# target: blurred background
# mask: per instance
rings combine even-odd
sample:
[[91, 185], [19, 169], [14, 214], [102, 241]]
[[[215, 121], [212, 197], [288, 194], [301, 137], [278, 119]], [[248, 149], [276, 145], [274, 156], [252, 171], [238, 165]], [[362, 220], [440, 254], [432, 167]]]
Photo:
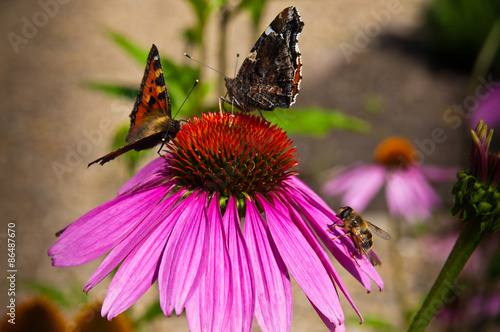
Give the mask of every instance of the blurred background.
[[[263, 114], [288, 130], [298, 150], [300, 177], [317, 192], [339, 169], [360, 162], [373, 163], [373, 152], [378, 143], [390, 136], [403, 136], [420, 150], [420, 163], [458, 169], [467, 168], [470, 143], [470, 113], [459, 113], [458, 109], [474, 110], [474, 96], [481, 101], [494, 89], [500, 67], [498, 45], [500, 38], [500, 7], [494, 0], [433, 0], [411, 1], [399, 0], [231, 1], [172, 0], [136, 1], [6, 0], [0, 2], [0, 94], [2, 118], [0, 122], [0, 213], [1, 307], [8, 302], [6, 289], [7, 223], [15, 222], [17, 278], [16, 301], [21, 302], [41, 294], [50, 299], [70, 322], [84, 304], [104, 298], [110, 279], [106, 279], [86, 296], [81, 289], [100, 262], [67, 268], [53, 268], [46, 251], [56, 240], [55, 233], [91, 209], [113, 198], [130, 174], [157, 156], [155, 151], [121, 157], [108, 164], [87, 169], [87, 164], [122, 144], [129, 125], [129, 116], [142, 77], [148, 50], [155, 43], [163, 61], [166, 81], [175, 113], [196, 78], [202, 81], [177, 117], [186, 118], [203, 111], [218, 110], [217, 97], [224, 94], [223, 77], [183, 57], [184, 51], [232, 77], [238, 52], [241, 61], [273, 18], [286, 6], [297, 6], [305, 25], [299, 41], [303, 64], [303, 78], [300, 95], [291, 110]], [[383, 191], [373, 199], [362, 215], [394, 236], [391, 242], [375, 238], [375, 248], [384, 264], [377, 268], [385, 283], [385, 290], [369, 293], [339, 266], [338, 270], [366, 322], [362, 326], [350, 305], [341, 297], [348, 331], [402, 331], [435, 279], [453, 244], [461, 225], [447, 212], [452, 202], [452, 182], [440, 183], [434, 187], [444, 203], [426, 220], [410, 223], [389, 216]], [[500, 301], [493, 297], [499, 290], [497, 264], [500, 257], [496, 241], [490, 241], [472, 260], [458, 283], [457, 294], [431, 323], [429, 331], [457, 331], [477, 328], [493, 331], [498, 326]], [[140, 331], [188, 331], [185, 317], [146, 316], [157, 297], [155, 286], [127, 312], [131, 321], [141, 321]], [[294, 284], [294, 306], [292, 331], [322, 331], [326, 328], [298, 286]], [[467, 311], [471, 302], [488, 307], [492, 314], [478, 316]], [[323, 196], [334, 210], [341, 205], [339, 197]], [[433, 136], [438, 129], [440, 140]]]

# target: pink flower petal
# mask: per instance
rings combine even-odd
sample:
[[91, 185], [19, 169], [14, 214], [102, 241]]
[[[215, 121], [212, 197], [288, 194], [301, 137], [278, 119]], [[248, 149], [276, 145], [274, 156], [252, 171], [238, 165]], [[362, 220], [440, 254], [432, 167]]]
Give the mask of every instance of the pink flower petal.
[[229, 323], [229, 315], [231, 314], [232, 296], [232, 285], [231, 264], [222, 227], [222, 218], [219, 203], [219, 196], [215, 195], [211, 200], [207, 213], [209, 224], [209, 232], [210, 244], [207, 253], [207, 264], [206, 269], [197, 288], [192, 297], [189, 298], [186, 304], [186, 312], [190, 330], [195, 331], [226, 331]]
[[171, 215], [158, 226], [154, 231], [149, 233], [130, 253], [122, 263], [109, 286], [107, 294], [102, 307], [102, 316], [108, 315], [108, 319], [111, 319], [127, 309], [143, 295], [157, 279], [157, 273], [162, 253], [175, 222]]
[[452, 182], [452, 183], [456, 181], [456, 175], [459, 171], [458, 167], [439, 167], [435, 166], [421, 165], [420, 168], [425, 177], [432, 181], [437, 182]]
[[54, 266], [72, 266], [86, 263], [101, 256], [123, 240], [137, 225], [161, 200], [166, 195], [166, 191], [165, 187], [161, 185], [143, 192], [127, 195], [120, 196], [92, 210], [71, 224], [61, 235], [53, 246], [49, 249], [48, 253], [52, 258], [52, 262]]
[[326, 194], [331, 195], [343, 194], [342, 199], [342, 205], [347, 205], [358, 211], [363, 211], [376, 194], [383, 186], [385, 178], [385, 170], [384, 166], [375, 164], [376, 165], [363, 165], [355, 167], [329, 181], [324, 185], [323, 190]]
[[250, 199], [246, 199], [246, 210], [244, 234], [253, 268], [256, 294], [256, 304], [255, 313], [256, 319], [262, 331], [289, 331], [291, 327], [293, 304], [292, 291], [291, 284], [287, 269], [278, 252], [274, 244], [270, 241], [271, 235], [254, 202]]
[[118, 192], [118, 195], [122, 195], [126, 193], [133, 192], [139, 188], [143, 188], [148, 186], [153, 183], [155, 183], [165, 178], [165, 175], [160, 172], [162, 166], [166, 164], [164, 157], [159, 157], [154, 160], [148, 164], [140, 170], [131, 178], [126, 182]]
[[484, 120], [485, 123], [490, 127], [497, 127], [500, 123], [500, 114], [499, 110], [500, 106], [500, 88], [496, 87], [492, 92], [487, 88], [489, 93], [485, 96], [482, 96], [481, 100], [477, 107], [473, 111], [469, 120], [469, 124], [471, 129], [475, 129], [480, 120]]
[[387, 181], [386, 190], [386, 198], [390, 213], [396, 216], [401, 216], [411, 223], [417, 220], [426, 220], [431, 214], [431, 210], [442, 203], [439, 197], [428, 183], [419, 170], [415, 168], [405, 170], [392, 172]]
[[289, 271], [310, 300], [323, 314], [333, 325], [339, 325], [343, 323], [344, 317], [334, 285], [322, 263], [301, 233], [293, 223], [289, 215], [282, 214], [283, 208], [275, 208], [261, 195], [257, 193], [257, 198], [265, 213], [270, 232], [278, 250]]
[[[295, 203], [292, 204], [304, 215], [313, 229], [341, 265], [350, 273], [369, 291], [371, 291], [371, 284], [367, 276], [373, 280], [378, 285], [381, 291], [383, 288], [383, 281], [369, 261], [360, 255], [356, 256], [357, 263], [353, 260], [352, 255], [356, 250], [350, 238], [346, 236], [338, 238], [334, 244], [331, 239], [343, 234], [337, 226], [333, 232], [329, 230], [328, 226], [339, 220], [333, 211], [327, 206], [325, 202], [318, 197], [314, 198], [304, 193], [301, 188], [294, 185], [298, 182], [294, 181], [292, 186], [286, 189], [288, 193], [288, 197], [292, 198]], [[344, 294], [349, 299], [349, 294], [341, 287]], [[354, 303], [351, 303], [356, 311]]]
[[323, 204], [324, 208], [325, 208], [329, 209], [328, 205], [321, 199], [319, 195], [315, 192], [307, 185], [296, 176], [291, 176], [286, 181], [285, 179], [284, 184], [292, 188], [297, 191], [301, 192], [303, 196], [309, 197], [313, 200], [318, 202], [319, 203]]
[[335, 332], [345, 332], [345, 324], [338, 325], [334, 325], [331, 321], [329, 321], [327, 317], [324, 316], [322, 312], [317, 309], [312, 302], [310, 302], [313, 307], [316, 311], [324, 323], [330, 331]]
[[149, 233], [132, 251], [123, 262], [111, 283], [106, 297], [102, 307], [102, 316], [108, 314], [108, 318], [111, 319], [131, 306], [158, 278], [158, 270], [162, 253], [169, 238], [173, 228], [178, 221], [181, 211], [185, 210], [187, 206], [191, 205], [194, 199], [194, 195], [188, 197], [173, 209], [171, 210], [169, 215], [157, 225], [156, 229]]
[[232, 270], [233, 302], [228, 331], [250, 331], [253, 323], [253, 318], [255, 310], [255, 291], [254, 278], [249, 253], [242, 234], [238, 214], [238, 210], [236, 204], [236, 199], [231, 195], [223, 217], [223, 226], [227, 239], [229, 255], [231, 260]]
[[149, 233], [158, 231], [157, 225], [165, 222], [169, 213], [176, 213], [177, 207], [174, 211], [170, 211], [172, 207], [185, 192], [185, 190], [181, 190], [158, 204], [158, 205], [129, 235], [112, 250], [89, 279], [83, 290], [87, 292], [97, 284], [117, 267], [129, 254], [146, 236], [150, 236]]
[[189, 195], [196, 198], [182, 210], [179, 218], [175, 225], [164, 251], [158, 277], [160, 294], [160, 304], [166, 316], [170, 316], [175, 308], [177, 316], [181, 314], [188, 296], [195, 290], [201, 279], [201, 275], [205, 270], [207, 259], [206, 252], [207, 252], [210, 238], [208, 238], [209, 230], [206, 212], [207, 196], [206, 192], [195, 192]]

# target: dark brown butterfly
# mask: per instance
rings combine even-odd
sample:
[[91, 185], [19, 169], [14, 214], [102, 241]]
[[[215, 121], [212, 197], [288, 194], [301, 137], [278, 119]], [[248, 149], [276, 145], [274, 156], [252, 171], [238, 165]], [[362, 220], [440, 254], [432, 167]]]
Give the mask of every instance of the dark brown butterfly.
[[126, 140], [128, 144], [90, 163], [88, 167], [96, 163], [103, 165], [124, 153], [133, 149], [137, 151], [152, 148], [162, 142], [162, 147], [177, 135], [180, 130], [180, 122], [171, 118], [171, 106], [163, 74], [159, 53], [155, 45], [153, 44], [148, 56], [144, 75], [134, 107], [130, 115], [131, 121], [130, 128]]
[[298, 46], [298, 37], [304, 25], [296, 7], [287, 7], [274, 19], [255, 44], [241, 66], [235, 78], [225, 78], [228, 99], [222, 98], [226, 102], [233, 105], [244, 112], [256, 110], [263, 110], [272, 111], [276, 108], [289, 108], [295, 101], [299, 90], [302, 77], [302, 67], [301, 56]]

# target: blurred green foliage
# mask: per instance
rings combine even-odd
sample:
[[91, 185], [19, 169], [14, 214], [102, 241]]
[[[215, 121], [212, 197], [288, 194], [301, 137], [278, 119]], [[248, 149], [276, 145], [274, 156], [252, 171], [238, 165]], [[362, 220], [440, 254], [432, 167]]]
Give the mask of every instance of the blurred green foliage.
[[[429, 5], [425, 14], [427, 39], [433, 49], [449, 57], [449, 61], [463, 67], [468, 70], [472, 68], [490, 32], [493, 28], [496, 21], [500, 20], [500, 1], [496, 0], [434, 0]], [[495, 71], [500, 71], [500, 54], [498, 51], [496, 55], [492, 60], [491, 66]]]
[[[376, 316], [370, 316], [364, 315], [363, 318], [364, 322], [363, 323], [363, 328], [372, 331], [381, 331], [390, 332], [399, 330], [396, 327], [396, 326], [380, 317]], [[346, 317], [346, 323], [354, 327], [359, 321], [359, 316], [350, 315]]]
[[24, 279], [20, 281], [23, 289], [31, 294], [43, 295], [52, 300], [59, 306], [63, 308], [68, 308], [68, 309], [81, 306], [89, 301], [89, 297], [83, 292], [81, 285], [76, 283], [69, 287], [62, 289], [58, 286], [53, 286], [46, 283], [33, 280]]
[[370, 129], [370, 125], [364, 121], [347, 115], [337, 110], [324, 109], [319, 107], [309, 107], [305, 108], [294, 108], [290, 110], [285, 110], [277, 109], [273, 112], [267, 112], [263, 114], [267, 120], [277, 125], [285, 130], [290, 134], [323, 137], [333, 130], [347, 130], [362, 133], [367, 133]]
[[370, 94], [368, 94], [362, 97], [362, 99], [363, 107], [365, 111], [374, 115], [378, 115], [382, 113], [383, 109], [384, 101], [382, 96], [378, 94], [374, 93]]

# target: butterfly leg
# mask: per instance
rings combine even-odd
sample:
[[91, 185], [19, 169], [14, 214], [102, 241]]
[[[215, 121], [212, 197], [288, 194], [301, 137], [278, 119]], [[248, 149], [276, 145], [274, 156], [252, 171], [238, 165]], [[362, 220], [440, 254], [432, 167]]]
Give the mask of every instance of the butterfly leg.
[[270, 123], [270, 121], [266, 120], [261, 111], [262, 110], [258, 110], [259, 113], [261, 117], [266, 123]]
[[224, 103], [225, 102], [227, 102], [225, 98], [223, 97], [219, 97], [219, 108], [220, 114], [222, 117], [223, 111], [224, 110], [225, 112]]
[[161, 156], [162, 156], [161, 151], [166, 143], [167, 143], [169, 139], [168, 138], [168, 133], [169, 135], [168, 128], [167, 130], [161, 141], [161, 143], [160, 147], [157, 152], [158, 155]]
[[[222, 117], [223, 110], [227, 112], [227, 111], [223, 105], [226, 103], [231, 105], [231, 117], [232, 117], [234, 117], [234, 99], [230, 101], [224, 97], [219, 97], [219, 108], [220, 114]], [[231, 119], [229, 125], [232, 126], [233, 120], [232, 118]]]
[[165, 143], [165, 142], [162, 138], [162, 142], [159, 149], [158, 148], [157, 154], [160, 156], [162, 156], [161, 151]]

